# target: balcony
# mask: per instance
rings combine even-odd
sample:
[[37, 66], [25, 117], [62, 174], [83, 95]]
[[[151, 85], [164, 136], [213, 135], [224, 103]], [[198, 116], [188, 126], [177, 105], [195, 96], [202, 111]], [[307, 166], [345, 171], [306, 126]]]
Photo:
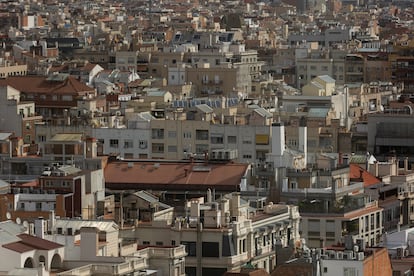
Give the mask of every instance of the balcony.
[[[202, 265], [204, 266], [225, 267], [231, 267], [235, 266], [239, 264], [244, 264], [249, 260], [248, 253], [249, 252], [245, 252], [240, 254], [232, 256], [228, 256], [216, 257], [217, 258], [211, 257], [203, 257], [202, 260]], [[188, 266], [196, 266], [197, 264], [197, 258], [195, 257], [186, 257], [185, 262], [187, 267]]]
[[308, 200], [304, 200], [299, 203], [299, 212], [304, 214], [307, 213], [340, 214], [344, 214], [369, 207], [377, 203], [375, 202], [365, 203], [363, 197], [352, 196], [343, 197], [341, 200], [332, 201], [334, 200], [326, 200], [318, 199]]

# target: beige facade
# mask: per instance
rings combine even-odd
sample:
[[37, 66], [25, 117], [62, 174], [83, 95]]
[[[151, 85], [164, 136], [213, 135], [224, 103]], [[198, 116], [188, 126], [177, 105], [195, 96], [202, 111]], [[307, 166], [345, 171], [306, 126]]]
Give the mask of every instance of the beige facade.
[[340, 85], [345, 83], [345, 63], [343, 58], [339, 52], [337, 54], [336, 52], [331, 54], [331, 57], [321, 56], [311, 56], [304, 58], [300, 58], [296, 60], [296, 67], [297, 71], [296, 78], [297, 87], [301, 87], [307, 83], [314, 78], [320, 75], [328, 75], [334, 79], [335, 79], [336, 83]]
[[331, 76], [326, 75], [322, 75], [314, 78], [307, 84], [302, 88], [302, 95], [307, 96], [331, 96], [335, 90], [335, 80], [330, 77]]
[[202, 272], [203, 275], [220, 275], [225, 272], [241, 268], [247, 261], [258, 267], [263, 268], [269, 272], [273, 270], [276, 263], [276, 251], [278, 247], [285, 247], [291, 242], [299, 239], [299, 215], [297, 207], [286, 205], [270, 204], [262, 207], [253, 212], [249, 212], [249, 204], [237, 194], [228, 194], [219, 202], [205, 202], [203, 198], [194, 198], [187, 202], [186, 209], [187, 217], [177, 217], [172, 227], [165, 223], [163, 227], [161, 222], [141, 223], [135, 229], [135, 233], [139, 239], [139, 244], [148, 244], [173, 245], [182, 244], [186, 246], [187, 255], [186, 260], [186, 275], [196, 275], [197, 271]]
[[6, 64], [0, 64], [0, 78], [6, 78], [9, 76], [23, 76], [27, 75], [27, 65], [8, 65], [6, 60]]
[[151, 144], [152, 158], [156, 158], [178, 160], [189, 157], [189, 154], [194, 154], [204, 159], [204, 152], [209, 151], [210, 138], [209, 134], [210, 122], [206, 121], [171, 120], [152, 120], [150, 125], [151, 129]]
[[188, 82], [190, 82], [198, 87], [196, 95], [198, 97], [217, 95], [233, 96], [237, 96], [237, 92], [239, 88], [242, 89], [240, 86], [243, 82], [240, 77], [238, 69], [228, 65], [225, 67], [210, 67], [210, 64], [206, 63], [198, 64], [197, 63], [196, 67], [186, 69], [186, 78]]

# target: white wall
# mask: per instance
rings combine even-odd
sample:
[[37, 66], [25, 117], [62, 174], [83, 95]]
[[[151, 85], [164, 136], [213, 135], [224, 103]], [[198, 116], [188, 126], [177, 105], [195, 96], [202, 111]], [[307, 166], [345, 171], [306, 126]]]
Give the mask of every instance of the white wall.
[[[134, 158], [138, 158], [139, 154], [145, 154], [150, 155], [151, 146], [150, 137], [150, 129], [122, 129], [102, 128], [94, 129], [94, 136], [98, 139], [104, 139], [103, 153], [106, 154], [114, 153], [119, 154], [123, 158], [125, 153], [132, 153], [134, 156]], [[118, 139], [118, 148], [110, 147], [110, 139]], [[125, 148], [124, 145], [125, 140], [133, 140], [133, 148]], [[147, 141], [147, 148], [140, 148], [139, 143], [142, 139], [142, 141]]]
[[[355, 268], [357, 274], [353, 274], [359, 276], [363, 276], [363, 262], [361, 261], [336, 260], [321, 260], [321, 274], [322, 276], [327, 275], [325, 276], [332, 275], [345, 275], [344, 272], [344, 268]], [[327, 272], [325, 274], [324, 270], [325, 266], [327, 268]]]

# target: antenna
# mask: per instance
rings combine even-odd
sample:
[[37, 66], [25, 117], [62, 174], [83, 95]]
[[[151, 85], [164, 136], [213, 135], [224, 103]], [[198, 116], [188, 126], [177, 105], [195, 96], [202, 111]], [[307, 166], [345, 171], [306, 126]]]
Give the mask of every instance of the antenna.
[[11, 218], [11, 213], [9, 212], [6, 213], [6, 217], [9, 221]]

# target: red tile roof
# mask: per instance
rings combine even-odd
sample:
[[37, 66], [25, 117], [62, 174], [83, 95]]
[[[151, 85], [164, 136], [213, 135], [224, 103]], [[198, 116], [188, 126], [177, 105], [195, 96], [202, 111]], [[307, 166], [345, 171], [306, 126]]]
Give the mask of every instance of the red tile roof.
[[239, 190], [239, 186], [242, 178], [245, 174], [248, 167], [248, 164], [237, 164], [233, 163], [221, 164], [187, 163], [157, 162], [132, 162], [129, 166], [127, 162], [114, 162], [107, 165], [105, 172], [106, 187], [110, 189], [143, 189], [194, 190], [204, 190], [210, 186], [218, 190], [233, 191]]
[[42, 76], [13, 76], [5, 79], [0, 80], [0, 86], [4, 86], [8, 85], [22, 92], [33, 93], [47, 93], [70, 94], [77, 94], [81, 95], [85, 93], [82, 92], [90, 92], [95, 90], [82, 82], [78, 80], [73, 76], [69, 76], [63, 81], [48, 81], [46, 77]]
[[7, 244], [3, 245], [3, 247], [19, 253], [28, 252], [28, 251], [37, 250], [52, 250], [58, 248], [63, 247], [63, 245], [53, 242], [37, 237], [26, 234], [20, 234], [16, 236], [21, 239], [20, 241]]
[[36, 249], [32, 247], [24, 244], [19, 241], [20, 242], [15, 242], [3, 245], [3, 247], [16, 252], [21, 253], [22, 253], [26, 252], [31, 251]]
[[356, 164], [350, 164], [350, 179], [358, 179], [358, 180], [363, 182], [365, 187], [376, 184], [381, 182], [381, 180], [380, 180]]

